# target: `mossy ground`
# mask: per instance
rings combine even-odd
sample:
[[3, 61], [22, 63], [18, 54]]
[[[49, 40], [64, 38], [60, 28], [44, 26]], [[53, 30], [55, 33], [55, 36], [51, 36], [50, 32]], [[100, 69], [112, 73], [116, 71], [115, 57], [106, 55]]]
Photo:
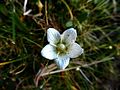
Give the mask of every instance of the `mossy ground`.
[[[1, 0], [0, 3], [0, 90], [119, 90], [120, 88], [120, 28], [120, 0], [41, 0], [41, 2], [38, 0], [28, 0], [27, 6], [27, 10], [32, 9], [31, 15], [27, 16], [23, 16], [23, 10], [24, 0]], [[51, 27], [57, 29], [61, 34], [65, 30], [71, 27], [76, 29], [78, 34], [77, 41], [84, 49], [84, 54], [75, 59], [71, 59], [68, 69], [74, 67], [88, 65], [92, 62], [92, 65], [85, 67], [81, 67], [80, 70], [71, 69], [66, 71], [48, 75], [40, 77], [37, 77], [42, 73], [37, 74], [39, 70], [43, 70], [42, 74], [51, 71], [58, 71], [59, 69], [54, 65], [54, 61], [50, 61], [41, 56], [40, 52], [45, 45], [48, 44], [46, 37], [46, 30]], [[36, 88], [37, 81], [38, 79], [38, 84]]]

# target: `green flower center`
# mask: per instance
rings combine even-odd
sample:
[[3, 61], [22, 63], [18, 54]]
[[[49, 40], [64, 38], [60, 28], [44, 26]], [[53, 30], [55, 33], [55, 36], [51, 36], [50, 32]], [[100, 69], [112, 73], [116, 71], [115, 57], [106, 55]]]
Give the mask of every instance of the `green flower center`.
[[63, 44], [58, 44], [57, 49], [58, 54], [65, 54], [67, 50], [67, 47]]
[[59, 44], [59, 46], [58, 46], [61, 50], [65, 50], [65, 48], [66, 48], [64, 44]]

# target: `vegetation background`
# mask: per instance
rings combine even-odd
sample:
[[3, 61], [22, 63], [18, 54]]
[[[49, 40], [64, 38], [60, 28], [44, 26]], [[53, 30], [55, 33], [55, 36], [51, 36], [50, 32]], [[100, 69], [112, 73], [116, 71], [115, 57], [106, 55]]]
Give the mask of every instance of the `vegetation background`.
[[[40, 0], [28, 0], [27, 6], [27, 10], [32, 9], [31, 13], [27, 15], [23, 15], [24, 0], [0, 0], [0, 90], [119, 90], [120, 88], [120, 0]], [[62, 72], [54, 65], [54, 61], [50, 61], [41, 56], [40, 52], [43, 47], [48, 43], [46, 37], [46, 30], [51, 27], [57, 29], [61, 34], [65, 30], [71, 27], [75, 28], [78, 34], [77, 41], [84, 49], [84, 54], [75, 59], [71, 60], [67, 70], [66, 69]], [[49, 72], [53, 72], [55, 74], [50, 74]], [[81, 68], [76, 69], [79, 65]], [[46, 75], [43, 73], [47, 73]]]

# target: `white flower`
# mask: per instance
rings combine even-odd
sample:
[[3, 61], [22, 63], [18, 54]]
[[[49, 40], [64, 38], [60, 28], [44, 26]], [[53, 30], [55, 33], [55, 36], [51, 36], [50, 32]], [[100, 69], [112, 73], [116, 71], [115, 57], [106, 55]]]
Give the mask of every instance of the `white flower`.
[[41, 52], [42, 56], [48, 59], [52, 60], [54, 59], [56, 63], [59, 67], [60, 69], [64, 69], [68, 66], [70, 58], [75, 58], [82, 54], [84, 50], [82, 49], [80, 45], [75, 42], [77, 35], [76, 30], [73, 28], [68, 29], [61, 34], [55, 29], [53, 28], [49, 28], [47, 31], [47, 39], [49, 43], [49, 44], [44, 47]]
[[33, 9], [29, 9], [27, 12], [26, 9], [26, 8], [28, 0], [26, 0], [24, 1], [23, 12], [24, 17], [25, 15], [29, 15], [29, 14], [32, 10]]

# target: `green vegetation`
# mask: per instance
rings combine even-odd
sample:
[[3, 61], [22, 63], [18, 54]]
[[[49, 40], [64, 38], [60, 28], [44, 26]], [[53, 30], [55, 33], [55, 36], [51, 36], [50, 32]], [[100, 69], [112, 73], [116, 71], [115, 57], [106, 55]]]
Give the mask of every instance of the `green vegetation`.
[[[27, 6], [27, 10], [32, 9], [29, 15], [23, 15], [24, 0], [0, 0], [0, 90], [119, 90], [120, 84], [120, 72], [119, 74], [120, 68], [120, 33], [120, 0], [40, 0], [42, 1], [36, 0], [28, 0]], [[48, 60], [41, 56], [41, 51], [44, 46], [48, 43], [46, 37], [46, 30], [51, 27], [57, 29], [61, 34], [65, 30], [71, 27], [76, 28], [78, 36], [76, 41], [84, 48], [84, 54], [75, 59], [71, 59], [69, 66], [62, 72], [57, 68], [53, 61]]]

